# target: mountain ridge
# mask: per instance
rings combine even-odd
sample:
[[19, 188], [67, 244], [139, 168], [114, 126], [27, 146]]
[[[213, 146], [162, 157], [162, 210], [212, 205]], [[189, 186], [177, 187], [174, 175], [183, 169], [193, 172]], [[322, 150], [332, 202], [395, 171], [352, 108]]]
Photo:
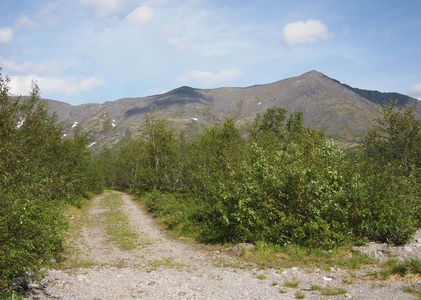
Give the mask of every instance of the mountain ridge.
[[70, 131], [77, 121], [83, 131], [90, 132], [93, 143], [92, 149], [96, 151], [105, 147], [112, 148], [125, 139], [136, 138], [140, 133], [140, 125], [144, 120], [144, 113], [148, 113], [153, 106], [157, 106], [161, 114], [172, 122], [176, 128], [185, 130], [188, 136], [196, 134], [208, 126], [223, 122], [227, 116], [232, 116], [236, 122], [237, 126], [243, 131], [251, 124], [258, 113], [263, 114], [267, 109], [275, 106], [286, 108], [290, 114], [295, 111], [303, 111], [305, 124], [319, 130], [323, 130], [327, 134], [348, 145], [355, 145], [363, 135], [366, 129], [374, 124], [370, 121], [377, 116], [377, 107], [385, 102], [399, 98], [397, 106], [404, 109], [414, 106], [414, 113], [417, 118], [421, 118], [421, 102], [414, 98], [397, 93], [384, 93], [350, 87], [315, 70], [312, 70], [301, 75], [265, 84], [260, 84], [247, 87], [223, 87], [212, 89], [199, 89], [187, 86], [182, 86], [162, 94], [144, 97], [124, 98], [102, 103], [89, 103], [75, 106], [55, 100], [48, 100], [52, 111], [56, 112], [60, 121], [64, 122], [66, 131]]

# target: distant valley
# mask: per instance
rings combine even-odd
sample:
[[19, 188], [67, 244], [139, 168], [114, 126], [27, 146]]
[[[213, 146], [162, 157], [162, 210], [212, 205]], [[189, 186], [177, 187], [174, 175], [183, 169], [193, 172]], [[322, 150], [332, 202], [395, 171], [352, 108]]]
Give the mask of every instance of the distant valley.
[[314, 70], [304, 74], [272, 83], [241, 88], [227, 87], [212, 89], [197, 89], [185, 86], [173, 90], [163, 94], [136, 98], [125, 98], [100, 104], [85, 104], [74, 106], [59, 101], [49, 100], [50, 110], [56, 112], [59, 120], [64, 123], [66, 133], [70, 134], [76, 125], [80, 125], [82, 131], [91, 133], [91, 149], [95, 152], [105, 147], [114, 148], [124, 140], [138, 137], [140, 133], [140, 126], [144, 119], [144, 114], [156, 105], [162, 115], [174, 124], [175, 128], [184, 130], [187, 135], [194, 135], [211, 125], [224, 122], [225, 118], [231, 116], [235, 119], [237, 126], [244, 135], [247, 127], [251, 124], [258, 113], [263, 114], [268, 108], [279, 107], [287, 108], [289, 113], [296, 111], [303, 111], [306, 125], [325, 132], [329, 136], [336, 139], [343, 148], [356, 147], [367, 128], [373, 125], [373, 120], [377, 115], [376, 108], [385, 102], [398, 99], [398, 107], [405, 109], [413, 106], [415, 116], [421, 119], [421, 101], [403, 94], [363, 90], [349, 86]]

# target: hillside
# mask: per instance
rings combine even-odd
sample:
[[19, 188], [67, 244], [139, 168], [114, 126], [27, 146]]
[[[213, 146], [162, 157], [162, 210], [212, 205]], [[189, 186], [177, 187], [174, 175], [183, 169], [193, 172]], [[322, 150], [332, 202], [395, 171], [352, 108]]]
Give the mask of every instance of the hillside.
[[241, 88], [226, 87], [213, 89], [197, 89], [185, 86], [176, 89], [163, 94], [145, 97], [133, 98], [125, 98], [100, 104], [86, 104], [74, 106], [58, 101], [50, 100], [51, 110], [56, 112], [60, 121], [64, 121], [66, 131], [70, 133], [74, 124], [80, 124], [83, 131], [91, 132], [92, 140], [92, 150], [96, 151], [104, 147], [113, 147], [124, 139], [133, 138], [139, 135], [139, 128], [144, 119], [144, 114], [156, 105], [162, 114], [174, 123], [175, 127], [186, 130], [188, 135], [192, 135], [207, 126], [224, 121], [226, 117], [233, 116], [238, 127], [245, 132], [245, 128], [252, 123], [257, 113], [263, 114], [267, 109], [275, 106], [287, 108], [288, 112], [303, 111], [306, 125], [323, 131], [328, 135], [334, 137], [346, 147], [356, 145], [368, 127], [372, 126], [372, 119], [377, 116], [376, 110], [379, 105], [392, 99], [399, 99], [398, 106], [404, 108], [414, 107], [415, 116], [421, 117], [421, 102], [408, 96], [396, 93], [384, 93], [353, 88], [336, 80], [330, 78], [319, 72], [313, 70], [304, 74], [272, 83]]

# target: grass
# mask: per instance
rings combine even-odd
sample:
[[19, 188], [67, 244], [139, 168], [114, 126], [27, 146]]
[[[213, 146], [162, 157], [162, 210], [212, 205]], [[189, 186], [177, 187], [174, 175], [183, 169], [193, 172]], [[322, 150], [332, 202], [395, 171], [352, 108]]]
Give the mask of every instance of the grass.
[[322, 289], [323, 288], [317, 285], [311, 285], [311, 291], [321, 291]]
[[118, 245], [120, 249], [125, 250], [131, 250], [135, 248], [140, 245], [139, 241], [140, 239], [139, 235], [135, 232], [132, 229], [129, 225], [129, 221], [127, 216], [119, 209], [123, 203], [120, 194], [112, 192], [105, 197], [102, 205], [107, 207], [110, 209], [104, 213], [106, 228], [107, 226], [107, 233], [110, 237], [110, 240]]
[[418, 297], [418, 299], [421, 299], [421, 288], [419, 287], [414, 287], [406, 286], [405, 288], [404, 286], [404, 291], [408, 293], [410, 293]]
[[[69, 223], [69, 229], [68, 229], [63, 247], [63, 252], [56, 258], [56, 262], [52, 265], [56, 268], [68, 269], [75, 268], [90, 268], [98, 264], [82, 259], [78, 249], [73, 243], [70, 237], [80, 235], [80, 231], [85, 227], [95, 226], [94, 221], [89, 216], [88, 212], [92, 207], [92, 201], [87, 201], [80, 207], [68, 206], [64, 214]], [[110, 235], [110, 240], [118, 245], [121, 249], [126, 250], [133, 249], [141, 243], [146, 244], [151, 242], [142, 239], [129, 227], [128, 218], [118, 209], [122, 204], [121, 195], [111, 191], [106, 191], [109, 194], [104, 195], [100, 205], [103, 207], [108, 207], [108, 210], [100, 215], [105, 220], [106, 232]]]
[[272, 268], [278, 269], [296, 267], [300, 267], [312, 273], [315, 269], [320, 269], [328, 271], [333, 267], [352, 270], [359, 269], [365, 266], [375, 264], [375, 260], [364, 254], [358, 252], [352, 253], [352, 245], [336, 248], [331, 251], [327, 251], [319, 249], [308, 248], [296, 245], [290, 245], [285, 247], [263, 243], [257, 243], [255, 248], [249, 249], [244, 249], [237, 253], [238, 260], [244, 264], [257, 265], [259, 269]]
[[151, 261], [149, 261], [149, 267], [146, 272], [149, 273], [156, 270], [161, 267], [170, 268], [176, 268], [177, 270], [181, 270], [186, 267], [184, 264], [179, 263], [172, 261], [172, 259], [167, 257], [167, 258], [162, 259], [158, 259]]
[[298, 299], [304, 299], [305, 298], [305, 294], [301, 292], [296, 292], [295, 294], [295, 298]]
[[298, 288], [300, 283], [297, 279], [296, 277], [292, 277], [294, 278], [291, 280], [285, 280], [284, 282], [284, 286], [291, 288]]
[[[63, 246], [63, 251], [57, 255], [56, 260], [52, 264], [53, 268], [65, 269], [83, 267], [91, 267], [95, 265], [93, 262], [85, 261], [78, 258], [79, 254], [74, 252], [76, 251], [74, 245], [69, 237], [78, 235], [81, 229], [89, 223], [89, 219], [87, 213], [92, 205], [92, 201], [85, 199], [84, 203], [80, 207], [69, 205], [63, 213], [63, 215], [68, 222], [68, 229], [65, 235]], [[90, 198], [93, 198], [93, 195], [90, 195]]]
[[325, 289], [321, 289], [321, 295], [327, 296], [342, 295], [346, 294], [348, 292], [344, 289], [340, 288], [327, 288]]
[[390, 259], [385, 263], [383, 268], [378, 275], [384, 280], [388, 279], [392, 275], [398, 275], [402, 277], [411, 274], [417, 275], [421, 275], [421, 259], [414, 258], [410, 258], [403, 261], [399, 261], [396, 259]]
[[128, 221], [127, 216], [120, 211], [110, 211], [105, 214], [107, 226], [107, 232], [110, 237], [110, 240], [114, 242], [123, 250], [131, 250], [136, 248], [139, 244], [138, 240], [139, 238], [138, 234], [133, 231], [128, 225]]

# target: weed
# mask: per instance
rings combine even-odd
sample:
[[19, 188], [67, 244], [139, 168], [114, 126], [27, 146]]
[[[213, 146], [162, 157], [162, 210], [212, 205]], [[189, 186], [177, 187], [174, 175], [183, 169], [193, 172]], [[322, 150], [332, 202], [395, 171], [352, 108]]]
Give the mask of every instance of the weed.
[[311, 291], [318, 291], [322, 290], [322, 287], [321, 287], [317, 285], [311, 285]]
[[403, 288], [404, 292], [405, 292], [413, 294], [419, 298], [417, 299], [421, 299], [421, 288], [417, 287], [418, 288], [407, 286], [406, 286]]
[[301, 292], [296, 292], [295, 294], [295, 298], [298, 299], [304, 299], [305, 298], [305, 294]]
[[273, 281], [272, 286], [277, 286], [279, 284], [276, 282], [274, 282]]
[[274, 268], [279, 270], [283, 268], [300, 267], [309, 270], [313, 270], [316, 268], [328, 271], [333, 267], [340, 267], [346, 269], [358, 269], [366, 265], [374, 264], [375, 260], [364, 254], [356, 253], [351, 254], [351, 245], [336, 248], [331, 251], [309, 248], [302, 246], [294, 245], [282, 246], [266, 243], [257, 243], [253, 249], [245, 249], [238, 255], [238, 259], [246, 263], [256, 263], [259, 269]]
[[[107, 232], [110, 237], [110, 240], [114, 242], [123, 250], [131, 250], [136, 248], [139, 244], [139, 237], [137, 233], [133, 231], [130, 227], [128, 217], [124, 213], [119, 210], [119, 208], [123, 203], [121, 198], [121, 194], [115, 192], [111, 192], [105, 196], [103, 200], [102, 205], [111, 209], [104, 213], [105, 221], [107, 228]], [[141, 242], [147, 243], [147, 241], [143, 241]]]
[[379, 274], [382, 279], [386, 279], [390, 277], [392, 275], [398, 275], [403, 277], [404, 276], [408, 274], [421, 274], [421, 259], [415, 258], [409, 258], [402, 262], [397, 260], [398, 259], [390, 259], [384, 264], [384, 268], [379, 272]]
[[340, 288], [326, 288], [321, 290], [321, 295], [329, 296], [338, 295], [342, 295], [347, 293], [348, 292], [344, 289]]
[[107, 226], [107, 232], [110, 236], [111, 241], [116, 242], [122, 250], [130, 250], [136, 248], [138, 245], [138, 235], [130, 228], [128, 224], [128, 220], [127, 216], [122, 213], [123, 212], [116, 210], [118, 211], [109, 211], [105, 213], [106, 222]]
[[292, 277], [294, 278], [291, 280], [285, 280], [284, 283], [285, 286], [291, 288], [296, 288], [298, 287], [300, 283], [297, 279], [296, 277]]
[[161, 267], [170, 268], [175, 268], [178, 270], [184, 269], [185, 265], [172, 261], [172, 258], [167, 258], [169, 257], [160, 260], [158, 259], [151, 261], [149, 261], [149, 267], [147, 271], [145, 272], [149, 273], [156, 270]]
[[282, 289], [279, 289], [279, 293], [284, 294], [287, 292]]

